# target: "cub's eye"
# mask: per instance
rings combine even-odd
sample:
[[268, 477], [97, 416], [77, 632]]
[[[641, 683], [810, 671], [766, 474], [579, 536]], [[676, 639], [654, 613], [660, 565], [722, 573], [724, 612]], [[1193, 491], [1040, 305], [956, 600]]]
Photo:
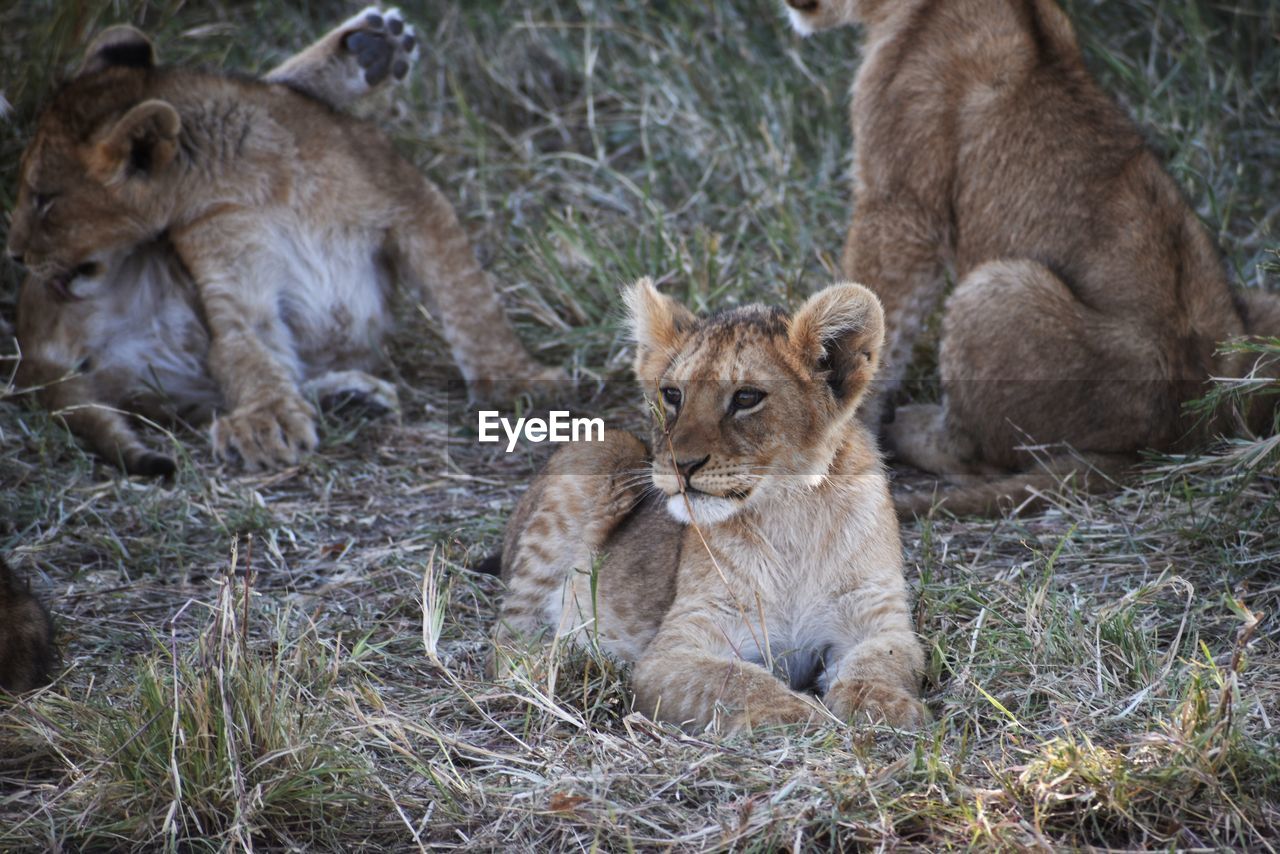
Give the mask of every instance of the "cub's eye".
[[745, 388], [735, 392], [732, 399], [732, 411], [739, 411], [753, 408], [759, 404], [766, 396], [765, 392], [757, 389]]
[[666, 404], [673, 408], [678, 408], [682, 400], [682, 393], [678, 388], [672, 387], [665, 387], [661, 389], [662, 397]]
[[33, 208], [41, 215], [45, 214], [51, 206], [54, 200], [53, 194], [33, 193], [31, 199]]

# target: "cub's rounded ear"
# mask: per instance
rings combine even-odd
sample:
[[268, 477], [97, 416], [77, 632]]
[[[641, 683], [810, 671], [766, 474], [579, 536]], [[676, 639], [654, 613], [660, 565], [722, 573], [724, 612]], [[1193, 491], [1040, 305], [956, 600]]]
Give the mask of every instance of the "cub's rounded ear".
[[789, 334], [790, 342], [805, 363], [818, 373], [824, 373], [836, 399], [846, 406], [856, 405], [876, 371], [884, 336], [884, 316], [879, 300], [871, 290], [859, 284], [846, 283], [833, 285], [809, 298], [791, 318]]
[[107, 131], [90, 153], [89, 172], [105, 184], [136, 174], [149, 175], [167, 166], [176, 152], [181, 120], [175, 108], [165, 101], [153, 99], [141, 103], [132, 108]]
[[117, 25], [109, 28], [97, 35], [89, 45], [77, 76], [93, 73], [112, 67], [150, 68], [156, 65], [156, 54], [153, 44], [147, 36], [137, 29], [128, 25]]
[[658, 291], [650, 278], [646, 277], [624, 290], [623, 297], [627, 312], [627, 323], [637, 347], [634, 369], [641, 382], [658, 379], [696, 324], [696, 317], [680, 303]]

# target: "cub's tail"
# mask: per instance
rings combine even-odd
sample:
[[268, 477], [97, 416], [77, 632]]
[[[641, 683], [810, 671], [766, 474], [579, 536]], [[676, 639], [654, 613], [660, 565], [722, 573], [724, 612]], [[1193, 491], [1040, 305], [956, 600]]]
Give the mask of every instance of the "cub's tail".
[[992, 517], [1006, 514], [1019, 515], [1041, 509], [1049, 503], [1046, 494], [1067, 485], [1086, 494], [1098, 494], [1114, 490], [1118, 480], [1137, 463], [1131, 455], [1092, 454], [1060, 454], [1039, 462], [1035, 470], [999, 476], [967, 475], [936, 483], [935, 487], [908, 491], [896, 490], [893, 496], [896, 513], [903, 522], [926, 515], [936, 507], [956, 516]]

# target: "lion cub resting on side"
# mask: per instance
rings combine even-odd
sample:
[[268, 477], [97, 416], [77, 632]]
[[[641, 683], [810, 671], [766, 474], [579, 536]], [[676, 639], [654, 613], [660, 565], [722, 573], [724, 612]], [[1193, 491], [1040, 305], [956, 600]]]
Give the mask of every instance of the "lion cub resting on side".
[[494, 636], [495, 670], [532, 638], [549, 633], [583, 643], [594, 636], [604, 651], [633, 664], [637, 707], [653, 717], [698, 728], [717, 723], [727, 729], [808, 721], [820, 707], [804, 692], [815, 691], [835, 717], [848, 721], [863, 714], [901, 726], [918, 725], [927, 715], [917, 697], [924, 657], [912, 627], [897, 523], [875, 442], [853, 416], [877, 365], [883, 332], [882, 311], [873, 293], [858, 284], [836, 285], [812, 297], [794, 315], [755, 305], [699, 320], [643, 279], [625, 295], [637, 349], [635, 371], [645, 393], [662, 406], [651, 450], [631, 434], [610, 430], [602, 443], [569, 445], [557, 452], [520, 502], [506, 530], [501, 570], [508, 587]]
[[397, 407], [394, 387], [368, 373], [377, 363], [397, 283], [431, 305], [472, 393], [501, 395], [553, 374], [531, 360], [506, 319], [494, 285], [482, 270], [448, 201], [374, 126], [337, 111], [405, 76], [418, 46], [398, 13], [369, 9], [342, 24], [260, 81], [156, 65], [154, 50], [144, 35], [129, 27], [111, 28], [94, 41], [78, 74], [61, 88], [41, 116], [23, 158], [8, 252], [31, 270], [19, 303], [20, 382], [43, 389], [41, 398], [103, 457], [141, 474], [168, 474], [174, 462], [145, 448], [120, 411], [213, 422], [214, 452], [251, 469], [293, 463], [316, 444], [314, 402], [357, 398], [383, 410]]
[[[879, 430], [888, 399], [906, 372], [914, 344], [943, 296], [949, 267], [957, 283], [944, 308], [939, 358], [943, 403], [902, 406], [885, 427], [889, 446], [907, 463], [943, 476], [1006, 475], [971, 487], [949, 486], [941, 491], [951, 512], [992, 512], [1005, 495], [1019, 500], [1070, 472], [1125, 470], [1144, 448], [1183, 450], [1203, 437], [1245, 423], [1254, 434], [1272, 429], [1273, 407], [1259, 400], [1244, 419], [1226, 413], [1203, 432], [1183, 407], [1209, 390], [1211, 377], [1242, 377], [1254, 369], [1254, 357], [1219, 351], [1221, 342], [1247, 335], [1280, 336], [1280, 298], [1260, 291], [1232, 290], [1214, 241], [1124, 111], [1102, 91], [1085, 66], [1070, 21], [1054, 0], [786, 0], [793, 25], [803, 34], [852, 23], [864, 26], [866, 47], [852, 90], [855, 207], [843, 257], [844, 275], [873, 285], [885, 305], [887, 331], [882, 393], [866, 405], [862, 417]], [[901, 495], [898, 508], [907, 515], [930, 508], [931, 494]], [[1065, 444], [1079, 452], [1052, 455], [1039, 473], [1033, 446]], [[1104, 486], [1105, 478], [1090, 477], [1088, 487]]]

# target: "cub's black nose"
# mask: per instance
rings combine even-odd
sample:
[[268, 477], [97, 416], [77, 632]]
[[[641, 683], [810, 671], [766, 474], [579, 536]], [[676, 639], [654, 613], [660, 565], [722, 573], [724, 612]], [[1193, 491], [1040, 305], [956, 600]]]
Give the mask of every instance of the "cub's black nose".
[[709, 459], [709, 454], [698, 460], [693, 460], [677, 462], [676, 468], [687, 487], [693, 474], [707, 463]]
[[788, 5], [792, 8], [802, 12], [811, 12], [817, 9], [819, 4], [818, 0], [787, 0]]

